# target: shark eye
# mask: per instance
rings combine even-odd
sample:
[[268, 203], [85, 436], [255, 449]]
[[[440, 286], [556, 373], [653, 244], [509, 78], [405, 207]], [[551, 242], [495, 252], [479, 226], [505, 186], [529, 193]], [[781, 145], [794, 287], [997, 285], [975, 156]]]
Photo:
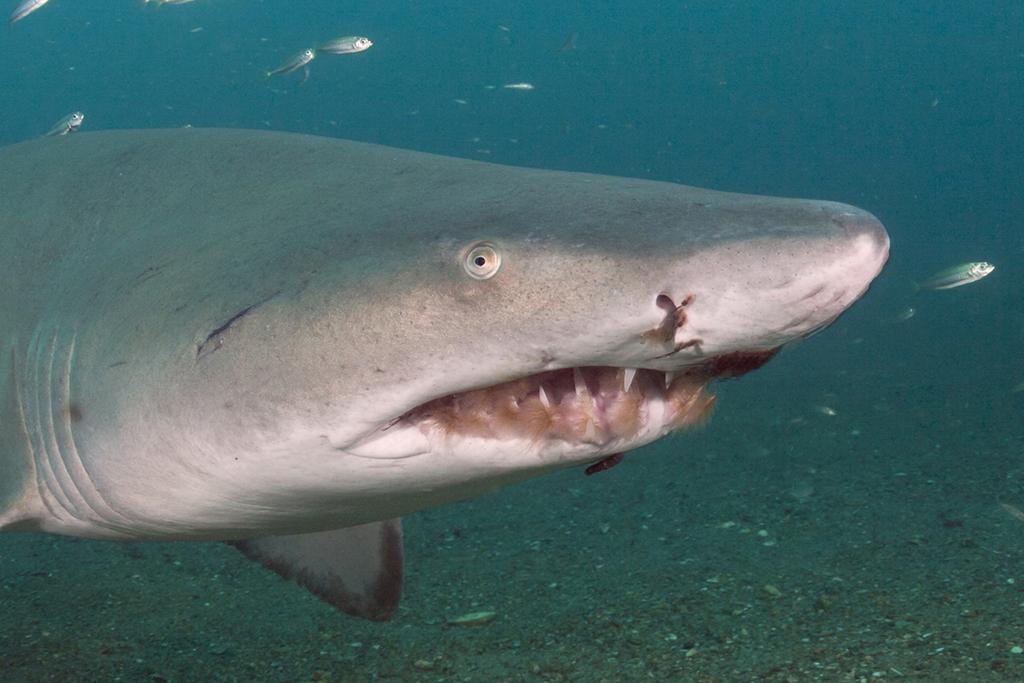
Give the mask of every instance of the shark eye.
[[493, 244], [486, 242], [482, 242], [473, 246], [468, 250], [463, 264], [466, 271], [473, 279], [484, 280], [493, 277], [498, 271], [501, 265], [501, 255]]

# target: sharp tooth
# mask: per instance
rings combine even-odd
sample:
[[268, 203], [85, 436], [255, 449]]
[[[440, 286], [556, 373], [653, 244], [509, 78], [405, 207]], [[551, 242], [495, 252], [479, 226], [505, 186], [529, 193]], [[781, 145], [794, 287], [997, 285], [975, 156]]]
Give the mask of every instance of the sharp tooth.
[[634, 368], [624, 368], [624, 393], [628, 393], [630, 390], [634, 380], [637, 370]]
[[582, 397], [589, 397], [589, 393], [585, 381], [579, 368], [573, 368], [573, 375], [576, 394]]
[[665, 388], [668, 389], [672, 382], [674, 378], [674, 373], [670, 372], [665, 372], [665, 379], [664, 377], [665, 384]]
[[584, 438], [589, 441], [594, 441], [596, 438], [596, 426], [594, 423], [594, 414], [595, 406], [594, 399], [588, 389], [582, 374], [579, 368], [573, 368], [573, 374], [576, 394], [578, 399], [578, 407], [583, 414], [583, 416], [586, 421], [584, 432]]
[[549, 399], [542, 385], [540, 385], [538, 389], [539, 400], [546, 409], [550, 410], [551, 404]]

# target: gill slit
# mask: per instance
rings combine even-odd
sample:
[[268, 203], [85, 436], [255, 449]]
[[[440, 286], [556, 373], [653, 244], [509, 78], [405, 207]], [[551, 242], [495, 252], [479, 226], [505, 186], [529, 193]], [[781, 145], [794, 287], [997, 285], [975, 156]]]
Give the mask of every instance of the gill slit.
[[24, 446], [31, 471], [30, 476], [34, 479], [38, 497], [51, 517], [59, 517], [58, 511], [50, 504], [50, 498], [47, 494], [45, 475], [37, 458], [37, 450], [33, 441], [34, 430], [30, 428], [28, 416], [26, 410], [26, 397], [24, 393], [27, 378], [22, 373], [28, 373], [30, 367], [31, 349], [32, 341], [26, 351], [25, 357], [26, 361], [24, 366], [19, 366], [16, 349], [12, 349], [11, 367], [15, 385], [14, 392], [17, 415], [21, 428]]
[[75, 487], [93, 513], [94, 520], [112, 528], [123, 527], [128, 520], [109, 504], [96, 486], [94, 480], [80, 455], [74, 436], [73, 425], [71, 414], [72, 399], [71, 394], [71, 377], [77, 341], [77, 330], [71, 336], [60, 378], [60, 385], [55, 395], [58, 413], [62, 418], [58, 431], [59, 453], [72, 478]]
[[[48, 392], [48, 371], [45, 380], [42, 376], [49, 364], [43, 364], [43, 356], [46, 351], [42, 331], [37, 328], [32, 336], [26, 355], [26, 364], [25, 368], [27, 389], [25, 392], [26, 424], [30, 442], [38, 469], [41, 496], [53, 516], [63, 521], [69, 515], [77, 519], [70, 497], [66, 494], [54, 462], [54, 456], [50, 451], [42, 414], [43, 406], [48, 406], [49, 401], [44, 399]], [[58, 505], [59, 510], [48, 504], [51, 499]]]
[[[66, 520], [68, 516], [80, 522], [114, 526], [123, 518], [106, 503], [95, 486], [80, 457], [73, 437], [70, 413], [70, 378], [78, 332], [72, 333], [66, 349], [62, 351], [60, 329], [56, 325], [48, 336], [38, 329], [33, 336], [26, 359], [26, 378], [31, 385], [28, 392], [20, 390], [18, 394], [30, 399], [19, 403], [33, 458], [37, 466], [37, 480], [44, 503], [54, 518]], [[62, 509], [55, 509], [51, 501]]]

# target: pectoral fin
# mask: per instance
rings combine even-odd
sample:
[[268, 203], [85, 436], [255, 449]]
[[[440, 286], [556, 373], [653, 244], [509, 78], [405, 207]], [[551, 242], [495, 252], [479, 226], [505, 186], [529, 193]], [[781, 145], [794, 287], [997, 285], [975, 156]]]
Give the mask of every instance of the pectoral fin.
[[233, 542], [245, 555], [271, 569], [286, 579], [293, 580], [326, 602], [351, 615], [378, 621], [388, 620], [397, 608], [400, 599], [403, 558], [401, 519], [393, 519], [343, 529], [296, 535], [269, 537]]

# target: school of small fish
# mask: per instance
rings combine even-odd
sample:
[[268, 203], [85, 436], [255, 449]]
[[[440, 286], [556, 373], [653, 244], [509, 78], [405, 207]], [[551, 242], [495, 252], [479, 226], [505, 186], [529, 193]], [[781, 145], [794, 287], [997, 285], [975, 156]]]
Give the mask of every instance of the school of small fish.
[[[263, 71], [265, 79], [301, 72], [300, 85], [306, 82], [310, 76], [310, 64], [320, 55], [347, 55], [361, 53], [374, 46], [373, 40], [365, 36], [347, 35], [325, 41], [296, 53], [277, 66]], [[44, 137], [65, 136], [78, 130], [84, 121], [85, 116], [82, 112], [76, 111], [62, 118], [45, 133]], [[9, 16], [9, 25], [13, 25], [45, 6], [50, 0], [21, 0]], [[501, 86], [487, 85], [484, 89], [491, 90], [502, 89], [512, 91], [531, 91], [536, 88], [533, 83], [522, 81], [507, 83]], [[183, 5], [192, 3], [196, 0], [142, 0], [142, 6], [159, 8], [165, 5]], [[558, 51], [560, 53], [570, 52], [576, 49], [577, 34], [573, 32], [566, 37]], [[455, 103], [463, 105], [468, 104], [466, 99], [454, 99]], [[499, 29], [506, 33], [512, 31], [509, 27], [498, 25]], [[190, 29], [191, 34], [202, 31], [202, 26]], [[273, 89], [274, 92], [285, 92]], [[483, 152], [489, 150], [477, 150]]]
[[[287, 75], [301, 70], [303, 75], [299, 83], [304, 83], [310, 76], [310, 64], [319, 54], [344, 55], [364, 52], [374, 45], [368, 37], [350, 35], [336, 38], [326, 41], [313, 48], [307, 48], [296, 54], [275, 68], [264, 71], [264, 76], [269, 79], [275, 76]], [[55, 136], [64, 136], [79, 129], [85, 118], [81, 112], [73, 112], [54, 124], [44, 137]], [[47, 4], [50, 0], [22, 0], [9, 15], [9, 26], [24, 19]], [[143, 6], [183, 5], [191, 3], [195, 0], [143, 0]], [[193, 33], [201, 31], [201, 27], [190, 29]], [[517, 84], [509, 87], [518, 87], [529, 84]]]
[[[324, 42], [315, 48], [307, 48], [295, 55], [278, 67], [264, 72], [267, 78], [277, 75], [286, 75], [302, 69], [304, 74], [302, 82], [309, 78], [309, 65], [318, 53], [337, 55], [353, 54], [365, 51], [373, 46], [373, 42], [365, 36], [344, 36]], [[9, 24], [14, 24], [46, 5], [49, 0], [23, 0], [15, 8], [9, 18]], [[182, 5], [194, 2], [194, 0], [143, 0], [144, 6]]]
[[276, 68], [264, 72], [267, 78], [278, 75], [287, 75], [302, 69], [303, 75], [300, 84], [308, 80], [310, 73], [309, 64], [320, 54], [342, 55], [362, 52], [373, 46], [373, 42], [369, 38], [362, 36], [346, 36], [333, 39], [321, 44], [315, 48], [307, 48], [293, 56]]

